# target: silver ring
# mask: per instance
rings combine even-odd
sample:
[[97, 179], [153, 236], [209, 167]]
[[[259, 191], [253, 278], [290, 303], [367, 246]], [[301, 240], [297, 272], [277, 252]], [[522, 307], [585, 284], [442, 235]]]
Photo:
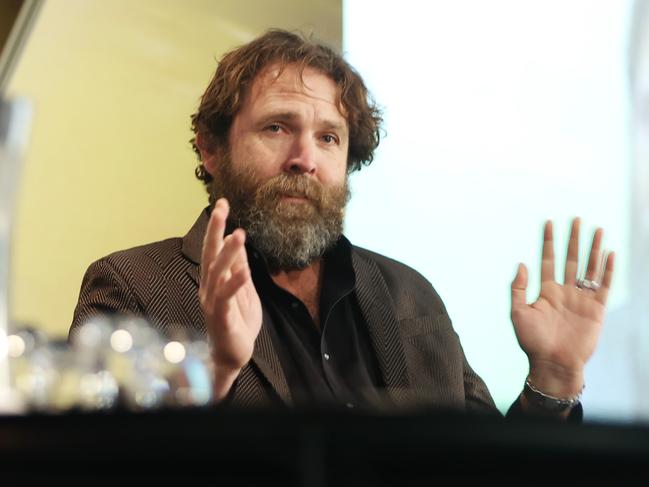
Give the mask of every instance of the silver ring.
[[585, 279], [578, 279], [576, 285], [579, 289], [588, 290], [596, 292], [601, 286], [602, 285], [598, 282], [593, 280]]

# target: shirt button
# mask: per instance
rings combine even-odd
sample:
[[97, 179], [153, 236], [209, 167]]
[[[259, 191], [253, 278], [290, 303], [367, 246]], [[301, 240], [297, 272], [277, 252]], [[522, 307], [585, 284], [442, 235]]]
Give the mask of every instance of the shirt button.
[[297, 309], [299, 305], [300, 304], [296, 301], [293, 301], [291, 304], [292, 308]]
[[350, 409], [353, 409], [354, 408], [354, 404], [348, 402], [347, 404], [346, 402], [346, 407]]
[[327, 359], [327, 362], [330, 358], [330, 355], [328, 353], [324, 353], [324, 357], [326, 361]]

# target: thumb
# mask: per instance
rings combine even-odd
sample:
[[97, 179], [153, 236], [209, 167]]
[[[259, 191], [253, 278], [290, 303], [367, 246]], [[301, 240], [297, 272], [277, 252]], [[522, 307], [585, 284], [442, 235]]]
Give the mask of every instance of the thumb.
[[526, 299], [526, 291], [528, 280], [528, 275], [526, 267], [524, 264], [520, 263], [518, 266], [517, 272], [511, 286], [511, 291], [512, 311], [519, 309], [525, 306], [527, 302]]

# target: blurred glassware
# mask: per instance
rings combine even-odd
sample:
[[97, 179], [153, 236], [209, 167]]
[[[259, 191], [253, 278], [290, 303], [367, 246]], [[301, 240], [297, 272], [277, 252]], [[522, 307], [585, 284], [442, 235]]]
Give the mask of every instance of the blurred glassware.
[[10, 386], [11, 381], [9, 369], [8, 343], [9, 327], [9, 292], [12, 232], [17, 190], [22, 166], [23, 153], [26, 146], [31, 122], [32, 104], [25, 99], [5, 100], [0, 91], [0, 413], [20, 412], [22, 406], [14, 391]]
[[77, 409], [88, 411], [123, 409], [132, 411], [208, 405], [212, 397], [212, 381], [209, 348], [202, 336], [176, 335], [172, 338], [165, 337], [143, 319], [126, 317], [97, 317], [84, 325], [73, 334], [71, 343], [49, 340], [41, 333], [32, 329], [24, 328], [7, 337], [7, 347], [10, 365], [12, 387], [18, 393], [27, 411], [57, 413]]

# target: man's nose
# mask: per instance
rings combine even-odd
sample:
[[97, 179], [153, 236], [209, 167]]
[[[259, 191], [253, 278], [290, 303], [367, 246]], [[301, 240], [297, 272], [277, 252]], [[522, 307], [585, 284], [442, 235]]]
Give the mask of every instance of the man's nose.
[[315, 141], [310, 137], [305, 135], [296, 138], [293, 143], [288, 157], [284, 164], [283, 171], [293, 174], [315, 174], [316, 170], [316, 150]]

